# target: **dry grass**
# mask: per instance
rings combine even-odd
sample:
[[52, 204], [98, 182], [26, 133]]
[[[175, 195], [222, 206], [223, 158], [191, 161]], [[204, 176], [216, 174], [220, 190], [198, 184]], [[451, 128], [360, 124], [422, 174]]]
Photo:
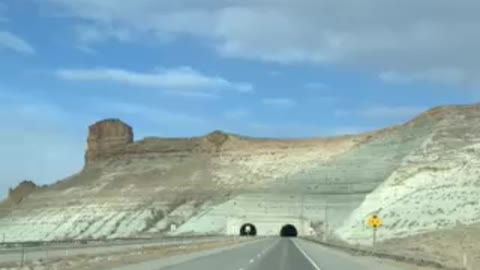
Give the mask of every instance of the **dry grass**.
[[[107, 269], [133, 264], [139, 263], [150, 260], [186, 254], [223, 247], [230, 246], [240, 241], [238, 240], [223, 240], [219, 241], [202, 243], [185, 245], [181, 244], [175, 244], [175, 245], [139, 248], [126, 251], [92, 255], [80, 255], [63, 258], [52, 259], [48, 261], [41, 261], [29, 262], [21, 269], [38, 270], [48, 269], [69, 270], [84, 270]], [[5, 270], [17, 270], [18, 264], [6, 264], [0, 265], [0, 269]]]
[[88, 259], [88, 264], [82, 264], [86, 261], [81, 258], [82, 265], [75, 266], [70, 268], [59, 268], [61, 269], [82, 270], [107, 269], [127, 265], [160, 258], [186, 254], [216, 248], [232, 245], [233, 241], [221, 241], [223, 242], [206, 243], [189, 246], [190, 245], [178, 245], [166, 247], [151, 247], [129, 252], [130, 253], [120, 253], [102, 257], [94, 256]]
[[420, 257], [436, 261], [450, 267], [463, 267], [464, 255], [467, 255], [467, 264], [472, 269], [480, 269], [480, 224], [465, 226], [456, 226], [455, 228], [437, 231], [418, 235], [401, 239], [396, 239], [383, 242], [379, 244], [378, 248], [391, 253], [393, 252], [411, 257]]

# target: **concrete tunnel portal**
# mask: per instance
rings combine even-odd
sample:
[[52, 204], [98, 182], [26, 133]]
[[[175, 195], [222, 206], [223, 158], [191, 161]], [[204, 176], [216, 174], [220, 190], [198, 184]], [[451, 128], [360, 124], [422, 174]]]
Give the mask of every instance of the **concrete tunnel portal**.
[[[279, 235], [282, 237], [297, 237], [298, 233], [297, 229], [294, 225], [290, 224], [285, 224], [287, 225], [282, 226]], [[257, 234], [257, 230], [256, 226], [251, 223], [244, 223], [240, 228], [240, 236], [256, 236]]]
[[295, 226], [294, 226], [290, 224], [286, 224], [288, 225], [284, 225], [281, 229], [280, 234], [281, 237], [296, 237], [298, 236], [298, 232]]
[[251, 223], [247, 223], [243, 225], [242, 225], [240, 229], [240, 236], [255, 236], [257, 235], [257, 231], [256, 227], [252, 224]]

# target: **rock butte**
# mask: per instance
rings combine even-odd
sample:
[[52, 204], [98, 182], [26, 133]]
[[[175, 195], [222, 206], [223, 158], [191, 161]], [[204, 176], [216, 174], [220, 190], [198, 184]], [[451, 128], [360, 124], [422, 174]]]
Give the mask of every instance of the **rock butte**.
[[[284, 224], [293, 224], [301, 235], [326, 233], [352, 243], [370, 243], [371, 232], [365, 223], [367, 217], [375, 213], [384, 219], [384, 225], [378, 232], [379, 240], [403, 237], [427, 231], [452, 227], [459, 223], [468, 224], [480, 221], [480, 105], [464, 106], [449, 106], [435, 108], [404, 124], [377, 131], [351, 136], [290, 140], [252, 138], [216, 131], [205, 136], [190, 138], [148, 138], [134, 142], [132, 128], [120, 120], [109, 119], [98, 122], [89, 127], [88, 146], [85, 157], [85, 166], [81, 172], [47, 187], [38, 188], [32, 183], [24, 183], [12, 191], [0, 208], [0, 230], [6, 237], [6, 241], [36, 241], [41, 240], [130, 237], [155, 234], [239, 234], [242, 226], [248, 223], [253, 224], [259, 235], [279, 234]], [[177, 229], [170, 232], [171, 225]]]

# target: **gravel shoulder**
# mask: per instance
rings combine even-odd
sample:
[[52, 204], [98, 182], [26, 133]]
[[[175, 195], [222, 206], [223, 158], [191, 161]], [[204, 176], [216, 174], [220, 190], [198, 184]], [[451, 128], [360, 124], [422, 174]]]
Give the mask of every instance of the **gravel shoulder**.
[[[377, 243], [375, 249], [369, 246], [354, 246], [332, 239], [326, 244], [353, 255], [374, 257], [378, 260], [403, 269], [421, 270], [446, 269], [454, 270], [457, 269], [464, 269], [469, 270], [480, 269], [480, 224], [467, 225], [459, 225], [452, 228], [435, 231], [404, 238], [393, 239]], [[311, 238], [309, 239], [318, 242], [323, 242], [318, 238]]]

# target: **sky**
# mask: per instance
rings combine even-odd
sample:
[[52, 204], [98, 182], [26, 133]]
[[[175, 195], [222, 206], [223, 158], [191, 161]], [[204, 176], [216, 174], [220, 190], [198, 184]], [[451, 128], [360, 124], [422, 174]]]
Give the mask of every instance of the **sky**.
[[0, 0], [0, 199], [6, 195], [8, 188], [27, 178], [39, 184], [52, 183], [82, 169], [88, 125], [104, 118], [119, 118], [133, 126], [136, 141], [146, 136], [196, 136], [219, 130], [251, 136], [293, 138], [359, 133], [405, 122], [433, 106], [475, 103], [479, 98], [480, 66], [478, 50], [480, 46], [480, 2], [475, 0], [361, 0], [121, 0]]

